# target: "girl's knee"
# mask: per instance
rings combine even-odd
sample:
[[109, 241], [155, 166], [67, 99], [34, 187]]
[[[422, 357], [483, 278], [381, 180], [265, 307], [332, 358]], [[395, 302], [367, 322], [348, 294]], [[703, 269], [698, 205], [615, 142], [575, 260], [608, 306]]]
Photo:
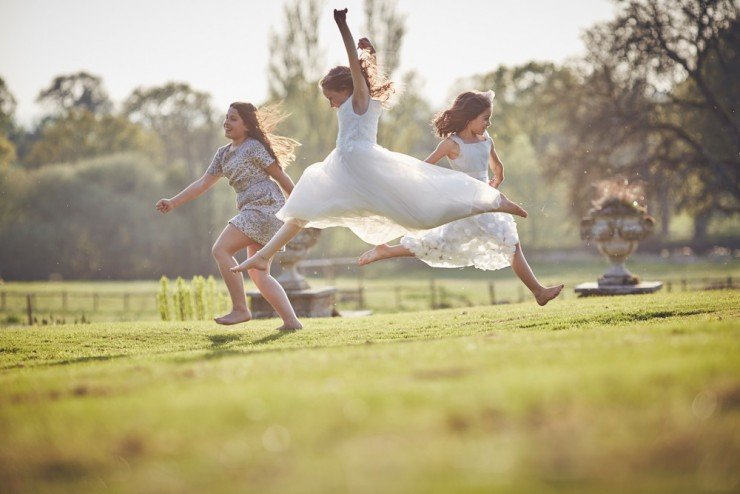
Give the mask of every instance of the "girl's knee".
[[212, 247], [211, 252], [213, 257], [217, 260], [233, 257], [233, 253], [228, 252], [228, 250], [222, 245], [217, 242]]

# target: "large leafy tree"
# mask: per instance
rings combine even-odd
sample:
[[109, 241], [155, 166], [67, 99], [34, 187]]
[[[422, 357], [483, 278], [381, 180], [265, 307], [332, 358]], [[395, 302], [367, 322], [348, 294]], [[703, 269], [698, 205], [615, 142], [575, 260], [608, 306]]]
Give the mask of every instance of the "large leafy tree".
[[740, 97], [738, 83], [740, 34], [738, 30], [737, 11], [731, 0], [702, 1], [618, 0], [617, 19], [593, 28], [586, 35], [588, 54], [578, 71], [579, 78], [561, 93], [560, 104], [566, 124], [562, 145], [549, 162], [553, 173], [568, 178], [574, 196], [582, 196], [591, 181], [616, 174], [646, 181], [648, 194], [661, 212], [666, 233], [671, 210], [685, 210], [695, 217], [695, 241], [704, 239], [709, 218], [716, 213], [735, 214], [739, 211], [740, 121], [735, 108]]

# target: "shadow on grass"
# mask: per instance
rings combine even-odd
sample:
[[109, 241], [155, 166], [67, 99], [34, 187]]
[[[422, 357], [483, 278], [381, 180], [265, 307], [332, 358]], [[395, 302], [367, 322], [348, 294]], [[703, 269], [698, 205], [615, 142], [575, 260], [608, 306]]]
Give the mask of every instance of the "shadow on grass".
[[130, 355], [124, 354], [118, 354], [116, 355], [108, 355], [88, 356], [62, 360], [58, 361], [41, 362], [37, 363], [33, 362], [20, 362], [16, 364], [3, 367], [0, 370], [6, 370], [29, 367], [47, 367], [62, 366], [81, 363], [105, 361], [123, 358]]

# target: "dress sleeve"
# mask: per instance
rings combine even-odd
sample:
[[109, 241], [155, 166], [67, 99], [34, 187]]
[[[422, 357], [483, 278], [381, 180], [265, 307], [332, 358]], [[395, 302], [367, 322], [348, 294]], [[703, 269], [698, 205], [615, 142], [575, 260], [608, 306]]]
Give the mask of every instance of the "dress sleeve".
[[209, 174], [216, 176], [223, 176], [222, 165], [223, 153], [221, 147], [215, 154], [210, 165], [209, 166], [206, 171]]
[[265, 168], [269, 166], [275, 162], [276, 158], [272, 157], [265, 147], [261, 142], [256, 141], [252, 148], [251, 156], [254, 164], [261, 168]]

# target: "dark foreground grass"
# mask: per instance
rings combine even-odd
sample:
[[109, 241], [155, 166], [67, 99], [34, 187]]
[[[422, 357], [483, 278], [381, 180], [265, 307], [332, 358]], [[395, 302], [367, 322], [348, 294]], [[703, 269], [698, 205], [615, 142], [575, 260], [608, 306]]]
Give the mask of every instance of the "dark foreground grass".
[[310, 320], [303, 331], [285, 334], [273, 332], [276, 321], [259, 321], [228, 330], [211, 323], [117, 323], [0, 330], [0, 484], [2, 492], [493, 492], [736, 492], [740, 486], [737, 466], [740, 454], [740, 294], [737, 290], [628, 297], [564, 300], [543, 308], [528, 304], [341, 319]]

